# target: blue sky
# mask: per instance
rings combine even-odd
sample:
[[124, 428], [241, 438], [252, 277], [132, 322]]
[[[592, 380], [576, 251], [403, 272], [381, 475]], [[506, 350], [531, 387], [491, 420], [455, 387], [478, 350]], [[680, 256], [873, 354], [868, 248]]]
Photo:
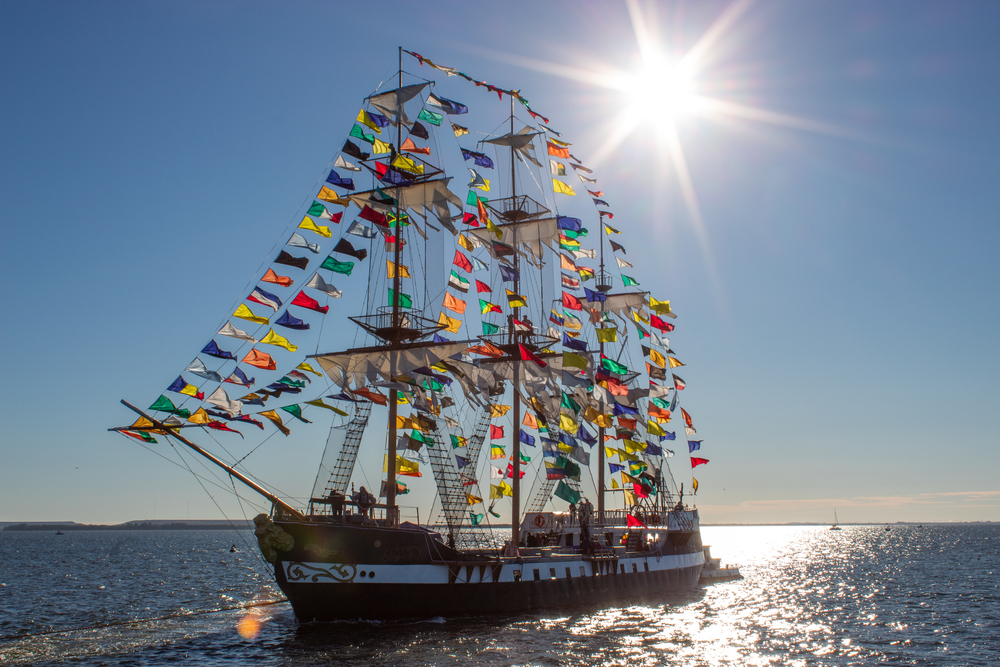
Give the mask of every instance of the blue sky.
[[[636, 4], [652, 42], [671, 58], [681, 58], [724, 16], [737, 16], [710, 46], [691, 80], [696, 92], [744, 111], [739, 115], [695, 111], [676, 117], [676, 128], [698, 208], [693, 212], [665, 137], [665, 120], [649, 115], [613, 149], [605, 141], [620, 125], [627, 95], [598, 85], [604, 71], [639, 71], [636, 30], [625, 2], [464, 3], [37, 3], [0, 4], [0, 247], [8, 279], [0, 424], [0, 519], [109, 522], [143, 518], [218, 518], [221, 513], [188, 473], [104, 429], [131, 421], [119, 398], [149, 404], [186, 364], [244, 289], [341, 145], [363, 97], [395, 72], [397, 44], [522, 94], [574, 144], [574, 155], [596, 160], [601, 188], [613, 201], [639, 280], [669, 298], [680, 317], [672, 345], [685, 362], [686, 402], [711, 450], [698, 499], [704, 520], [719, 522], [825, 521], [836, 506], [842, 521], [1000, 520], [1000, 428], [996, 423], [1000, 273], [997, 109], [1000, 7], [988, 2], [794, 2]], [[326, 436], [319, 422], [248, 460], [248, 466], [292, 497], [308, 494]], [[462, 102], [485, 105], [489, 93], [451, 87]], [[214, 492], [227, 515], [239, 515], [239, 505]], [[574, 79], [558, 75], [567, 67], [594, 74]]]

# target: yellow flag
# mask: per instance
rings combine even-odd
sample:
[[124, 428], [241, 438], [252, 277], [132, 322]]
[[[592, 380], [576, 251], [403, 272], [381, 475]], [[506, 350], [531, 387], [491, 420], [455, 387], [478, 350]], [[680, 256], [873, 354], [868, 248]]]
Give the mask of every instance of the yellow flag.
[[642, 315], [640, 311], [633, 310], [631, 313], [634, 321], [649, 324], [649, 318]]
[[670, 358], [669, 356], [669, 366], [672, 368], [680, 367], [686, 365], [681, 362], [675, 358], [671, 356]]
[[448, 316], [442, 312], [439, 317], [438, 324], [444, 326], [446, 331], [453, 333], [458, 333], [463, 321]]
[[498, 240], [502, 238], [502, 232], [488, 217], [485, 222], [487, 229], [495, 235]]
[[299, 228], [314, 232], [327, 238], [331, 238], [331, 232], [329, 227], [317, 225], [312, 219], [306, 216], [297, 228]]
[[[387, 259], [386, 261], [387, 267], [387, 278], [394, 278], [396, 265], [391, 261]], [[399, 265], [401, 278], [411, 278], [409, 271], [407, 266], [403, 265]]]
[[400, 153], [391, 165], [395, 167], [416, 174], [424, 174], [424, 168], [423, 164], [418, 164], [412, 159], [408, 158], [401, 154]]
[[391, 148], [390, 144], [375, 138], [373, 144], [373, 154], [385, 154], [391, 152]]
[[504, 447], [497, 445], [491, 445], [491, 460], [505, 459], [506, 457], [505, 451]]
[[471, 506], [472, 505], [478, 504], [483, 502], [483, 498], [467, 493], [466, 494], [467, 504]]
[[613, 457], [617, 454], [617, 449], [614, 448], [604, 447], [606, 456], [609, 459]]
[[191, 415], [187, 420], [188, 422], [196, 424], [206, 424], [213, 420], [211, 418], [203, 408], [199, 408], [196, 412]]
[[558, 146], [563, 147], [568, 147], [573, 144], [566, 142], [549, 137], [546, 137], [547, 141], [548, 141]]
[[275, 333], [272, 328], [265, 337], [260, 340], [260, 344], [268, 344], [282, 347], [291, 352], [297, 351], [298, 346], [290, 343], [287, 339]]
[[666, 359], [659, 351], [655, 349], [650, 349], [650, 358], [652, 362], [661, 368], [665, 368]]
[[651, 435], [661, 436], [665, 436], [666, 432], [656, 423], [651, 420], [647, 420], [647, 432]]
[[612, 489], [619, 489], [620, 487], [617, 482], [613, 477], [611, 480], [611, 485]]
[[502, 480], [498, 486], [501, 491], [502, 495], [507, 496], [512, 496], [512, 487]]
[[490, 489], [490, 499], [499, 499], [503, 497], [503, 492], [501, 486], [491, 484]]
[[585, 371], [587, 369], [588, 363], [588, 359], [578, 354], [567, 352], [563, 352], [563, 365], [578, 368]]
[[639, 500], [634, 492], [626, 488], [622, 491], [625, 497], [625, 501], [628, 506], [635, 506], [639, 504]]
[[455, 136], [458, 137], [469, 134], [469, 130], [466, 128], [456, 124], [452, 123], [452, 126]]
[[491, 419], [492, 418], [505, 416], [512, 406], [490, 404]]
[[669, 300], [659, 301], [653, 297], [649, 297], [650, 308], [659, 314], [667, 314], [671, 313], [670, 302]]
[[692, 478], [692, 482], [693, 490], [694, 493], [697, 493], [698, 487], [699, 486], [698, 481], [696, 478]]
[[363, 108], [359, 113], [357, 118], [357, 122], [361, 123], [368, 127], [377, 133], [381, 135], [381, 129], [379, 126]]
[[490, 191], [490, 179], [481, 179], [484, 183], [473, 186], [486, 192]]
[[553, 179], [553, 188], [555, 193], [559, 193], [574, 196], [575, 194], [574, 190], [568, 185], [556, 179]]
[[133, 423], [131, 428], [136, 429], [152, 429], [154, 426], [153, 422], [145, 417], [140, 417]]
[[300, 370], [306, 371], [314, 374], [318, 376], [318, 377], [322, 377], [322, 374], [318, 372], [307, 362], [303, 361], [303, 362], [299, 364], [296, 368]]
[[350, 199], [346, 198], [340, 198], [339, 194], [330, 188], [325, 186], [323, 186], [317, 197], [317, 199], [346, 207], [350, 204]]
[[598, 342], [605, 343], [612, 343], [617, 341], [617, 329], [614, 327], [609, 327], [607, 328], [594, 328], [597, 333]]
[[562, 430], [571, 434], [575, 434], [579, 428], [575, 421], [569, 416], [561, 412], [560, 415], [559, 428]]
[[290, 430], [284, 426], [281, 418], [273, 408], [272, 410], [256, 413], [260, 416], [268, 419], [286, 436], [290, 434]]
[[557, 449], [563, 452], [568, 453], [572, 453], [574, 450], [574, 446], [565, 443], [560, 440], [557, 445]]
[[327, 404], [320, 399], [309, 401], [304, 402], [308, 405], [325, 408], [330, 410], [342, 416], [347, 416], [348, 413], [340, 409], [333, 406]]
[[268, 324], [269, 319], [256, 316], [245, 304], [241, 304], [235, 312], [233, 316], [239, 318], [261, 324]]
[[644, 452], [646, 447], [645, 443], [635, 441], [626, 439], [623, 442], [625, 446], [625, 450], [630, 453]]

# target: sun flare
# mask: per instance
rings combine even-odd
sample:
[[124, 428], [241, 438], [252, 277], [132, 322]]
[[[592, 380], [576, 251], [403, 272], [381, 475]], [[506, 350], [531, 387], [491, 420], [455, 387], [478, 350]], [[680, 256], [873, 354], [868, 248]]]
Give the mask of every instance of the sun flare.
[[697, 109], [697, 99], [693, 69], [678, 63], [671, 63], [665, 58], [658, 57], [647, 61], [637, 74], [622, 74], [616, 86], [622, 91], [628, 101], [630, 115], [635, 115], [645, 118], [665, 118], [672, 119]]

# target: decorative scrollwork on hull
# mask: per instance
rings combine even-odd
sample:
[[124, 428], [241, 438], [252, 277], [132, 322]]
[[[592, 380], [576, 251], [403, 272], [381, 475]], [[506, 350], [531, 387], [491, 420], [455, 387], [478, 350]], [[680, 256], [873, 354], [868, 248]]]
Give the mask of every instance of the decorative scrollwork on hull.
[[353, 581], [357, 572], [356, 565], [340, 564], [330, 564], [325, 567], [320, 567], [300, 562], [286, 562], [285, 566], [286, 580], [291, 583], [302, 582], [317, 583], [326, 580], [341, 583], [348, 583]]

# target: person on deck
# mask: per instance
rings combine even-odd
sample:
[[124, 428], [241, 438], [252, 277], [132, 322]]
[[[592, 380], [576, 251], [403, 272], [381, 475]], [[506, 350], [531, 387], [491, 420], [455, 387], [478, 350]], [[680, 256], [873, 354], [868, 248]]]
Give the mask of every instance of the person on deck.
[[365, 486], [361, 486], [359, 491], [353, 498], [358, 508], [361, 515], [367, 519], [371, 509], [376, 504], [376, 498], [367, 490]]
[[571, 502], [569, 506], [570, 521], [570, 525], [574, 525], [576, 520], [577, 507], [575, 503]]
[[579, 520], [581, 526], [589, 525], [593, 512], [593, 505], [585, 496], [581, 501], [578, 507]]

